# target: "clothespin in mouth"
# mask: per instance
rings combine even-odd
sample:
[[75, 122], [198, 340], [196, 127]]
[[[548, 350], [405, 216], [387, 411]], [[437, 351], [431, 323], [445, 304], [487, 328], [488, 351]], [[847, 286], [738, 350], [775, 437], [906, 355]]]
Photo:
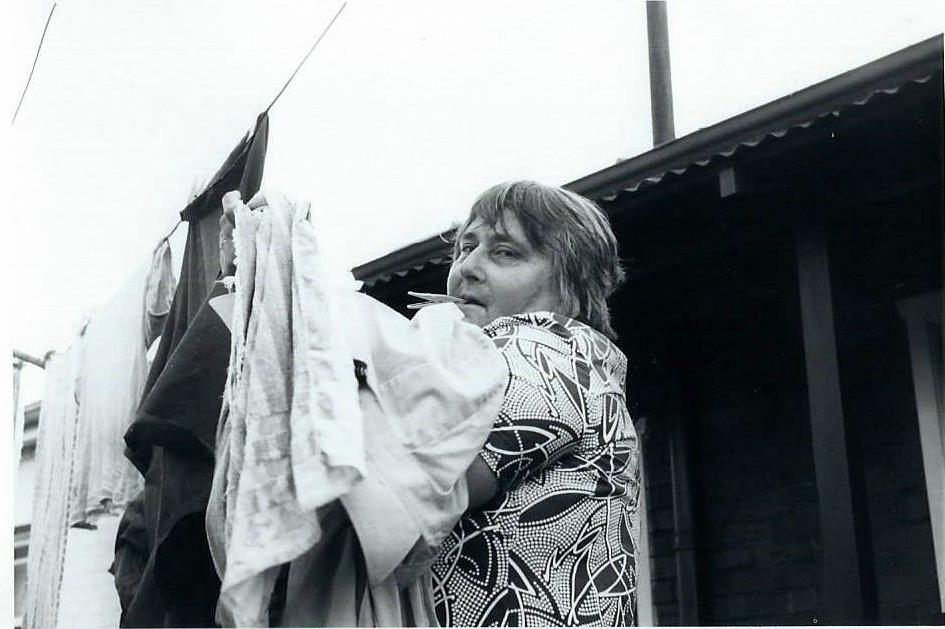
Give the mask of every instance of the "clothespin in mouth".
[[433, 305], [443, 303], [448, 303], [463, 304], [468, 302], [461, 298], [443, 294], [418, 292], [414, 291], [408, 291], [407, 294], [414, 297], [425, 301], [413, 303], [407, 305], [407, 309], [418, 310]]

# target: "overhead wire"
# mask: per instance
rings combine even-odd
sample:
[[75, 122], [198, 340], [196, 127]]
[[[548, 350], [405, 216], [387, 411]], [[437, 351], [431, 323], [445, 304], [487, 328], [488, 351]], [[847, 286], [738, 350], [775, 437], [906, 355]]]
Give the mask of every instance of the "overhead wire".
[[[310, 48], [295, 68], [282, 87], [263, 112], [267, 113], [271, 109], [294, 79], [303, 66], [333, 25], [347, 5], [347, 1], [341, 3], [341, 5], [337, 11]], [[167, 241], [172, 236], [184, 220], [178, 220], [168, 234], [161, 239], [159, 243]]]
[[[339, 17], [347, 5], [347, 1], [344, 1], [325, 28], [293, 71], [285, 83], [264, 111], [269, 111], [282, 95]], [[11, 122], [13, 124], [22, 105], [36, 67], [41, 49], [56, 6], [54, 1], [43, 30], [30, 73]], [[42, 367], [46, 362], [14, 349], [14, 358]], [[184, 221], [180, 218], [167, 234], [159, 240], [159, 244], [168, 241]]]
[[11, 121], [11, 127], [15, 122], [16, 118], [24, 100], [38, 61], [39, 56], [45, 37], [48, 28], [52, 18], [56, 5], [55, 1], [52, 6], [41, 36], [40, 40], [26, 84], [19, 100], [18, 104]]
[[299, 63], [283, 86], [264, 111], [268, 112], [280, 97], [292, 81], [313, 52], [331, 28], [346, 6], [348, 1], [344, 1], [340, 7], [306, 54]]

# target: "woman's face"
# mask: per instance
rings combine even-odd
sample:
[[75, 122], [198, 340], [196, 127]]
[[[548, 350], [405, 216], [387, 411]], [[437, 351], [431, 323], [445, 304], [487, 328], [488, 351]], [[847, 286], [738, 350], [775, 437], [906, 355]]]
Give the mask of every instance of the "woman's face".
[[491, 227], [480, 219], [475, 220], [458, 238], [458, 253], [450, 269], [447, 284], [447, 294], [465, 299], [467, 303], [458, 305], [468, 321], [482, 327], [502, 316], [543, 310], [554, 311], [558, 309], [558, 300], [550, 258], [531, 246], [516, 216], [506, 213], [503, 221]]

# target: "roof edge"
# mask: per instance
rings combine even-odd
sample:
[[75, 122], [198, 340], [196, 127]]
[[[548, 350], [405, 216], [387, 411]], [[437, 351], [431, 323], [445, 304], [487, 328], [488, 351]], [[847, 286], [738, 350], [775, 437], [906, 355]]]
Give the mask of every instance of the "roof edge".
[[398, 270], [408, 269], [414, 266], [429, 264], [432, 259], [448, 256], [451, 249], [450, 240], [455, 230], [449, 229], [423, 240], [403, 247], [383, 256], [353, 268], [352, 273], [357, 280], [363, 281], [369, 286], [386, 279]]
[[[668, 172], [683, 165], [714, 156], [720, 145], [732, 144], [750, 135], [767, 134], [770, 129], [782, 129], [806, 123], [826, 112], [844, 108], [854, 101], [883, 89], [900, 86], [910, 81], [922, 80], [943, 67], [943, 35], [939, 34], [868, 63], [669, 142], [638, 155], [568, 183], [563, 187], [596, 200], [622, 191], [632, 182]], [[450, 229], [428, 238], [408, 245], [352, 269], [353, 275], [368, 286], [389, 280], [399, 271], [426, 265], [435, 259], [449, 255], [450, 246], [448, 241], [454, 230]]]
[[567, 189], [592, 198], [614, 193], [627, 186], [629, 180], [644, 178], [671, 170], [682, 162], [688, 163], [712, 155], [719, 144], [729, 143], [750, 133], [757, 133], [760, 127], [783, 128], [798, 124], [826, 111], [845, 106], [860, 92], [867, 93], [923, 77], [943, 66], [943, 36], [940, 34], [856, 68], [689, 134], [564, 185]]

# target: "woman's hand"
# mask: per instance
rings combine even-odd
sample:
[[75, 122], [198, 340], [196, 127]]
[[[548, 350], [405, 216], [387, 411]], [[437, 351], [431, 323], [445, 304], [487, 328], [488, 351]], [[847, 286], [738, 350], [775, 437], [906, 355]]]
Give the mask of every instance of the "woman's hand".
[[[219, 234], [220, 266], [224, 277], [233, 275], [236, 269], [235, 248], [233, 241], [233, 234], [235, 227], [235, 210], [243, 204], [239, 190], [233, 190], [225, 194], [222, 199], [223, 213], [219, 220], [220, 230]], [[251, 211], [266, 205], [266, 199], [261, 191], [256, 193], [247, 205]]]

